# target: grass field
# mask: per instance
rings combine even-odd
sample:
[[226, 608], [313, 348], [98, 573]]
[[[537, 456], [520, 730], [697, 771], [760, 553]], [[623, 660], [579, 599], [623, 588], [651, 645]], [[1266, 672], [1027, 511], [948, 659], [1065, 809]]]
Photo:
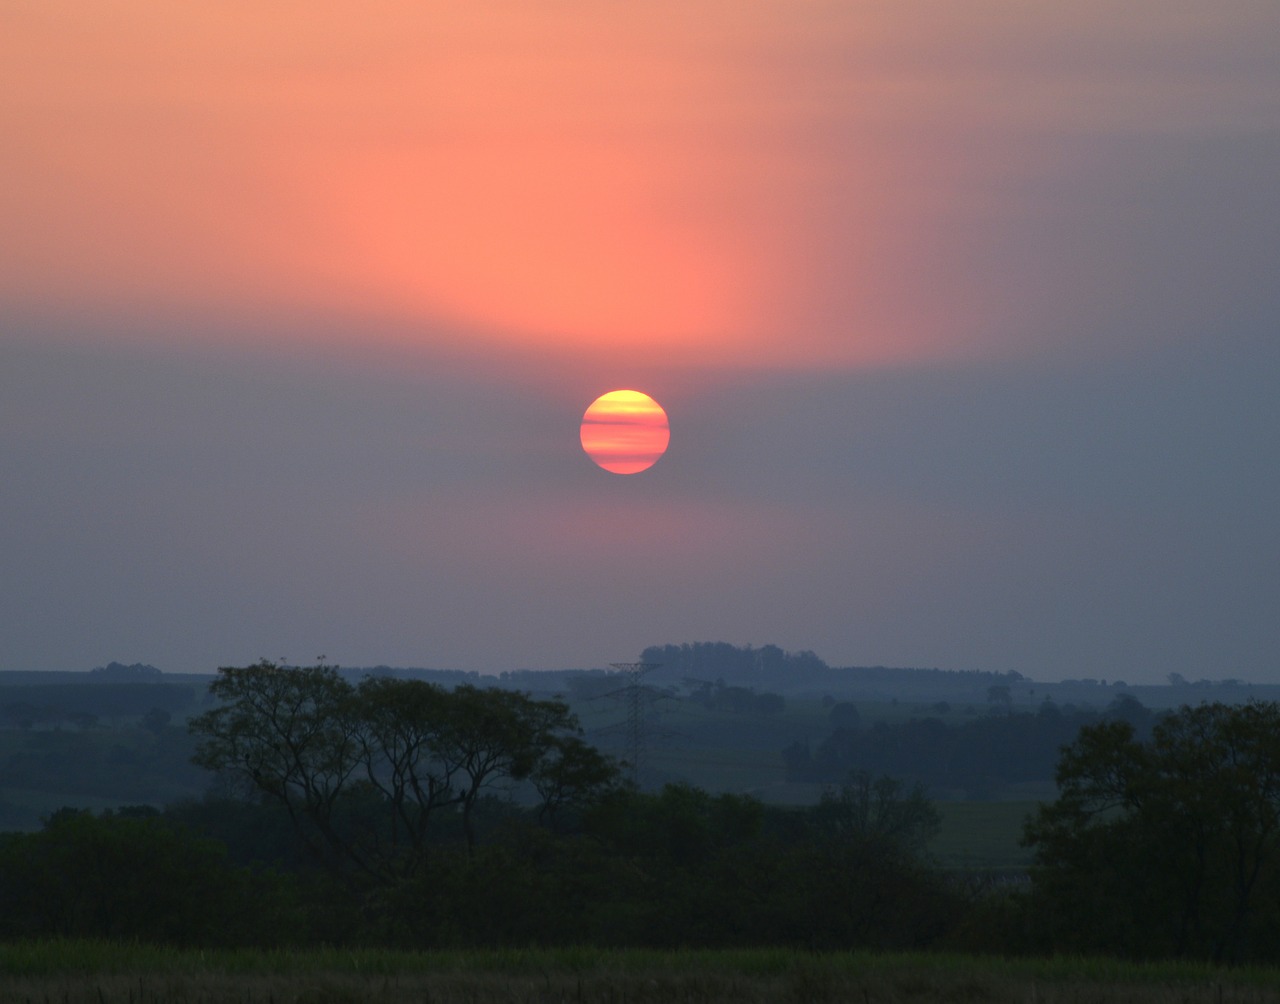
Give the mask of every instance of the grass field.
[[1269, 969], [1220, 969], [1188, 963], [1140, 965], [1100, 959], [985, 959], [951, 955], [842, 953], [818, 955], [788, 950], [651, 952], [591, 950], [414, 953], [382, 951], [259, 952], [251, 950], [206, 952], [82, 942], [0, 945], [0, 1001], [145, 1004], [243, 1002], [323, 1004], [358, 1001], [446, 1004], [505, 1004], [509, 1002], [629, 1004], [808, 1002], [927, 1002], [982, 1001], [1045, 1004], [1131, 1002], [1138, 1004], [1205, 1004], [1280, 1001], [1280, 971]]
[[1024, 867], [1031, 862], [1031, 851], [1019, 845], [1024, 820], [1035, 808], [1038, 803], [1033, 801], [969, 802], [939, 802], [934, 804], [941, 818], [941, 829], [929, 849], [941, 867], [952, 869], [982, 869]]

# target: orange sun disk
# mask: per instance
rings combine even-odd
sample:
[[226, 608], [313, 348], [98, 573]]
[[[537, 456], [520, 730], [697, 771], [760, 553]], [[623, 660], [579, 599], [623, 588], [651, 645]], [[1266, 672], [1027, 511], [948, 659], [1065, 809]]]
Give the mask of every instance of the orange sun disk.
[[634, 474], [648, 469], [661, 457], [668, 447], [670, 435], [667, 415], [660, 405], [645, 393], [632, 390], [617, 390], [601, 395], [587, 408], [582, 420], [580, 434], [583, 449], [597, 465], [607, 471], [619, 474]]

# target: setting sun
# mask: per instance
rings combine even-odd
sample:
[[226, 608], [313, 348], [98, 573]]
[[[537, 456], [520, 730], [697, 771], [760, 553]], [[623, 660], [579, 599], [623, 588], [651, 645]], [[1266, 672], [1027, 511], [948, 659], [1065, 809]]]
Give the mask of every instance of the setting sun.
[[670, 435], [667, 415], [661, 406], [648, 395], [634, 390], [618, 390], [601, 395], [587, 408], [582, 420], [580, 434], [583, 449], [598, 466], [615, 474], [634, 474], [648, 469], [661, 457], [668, 447]]

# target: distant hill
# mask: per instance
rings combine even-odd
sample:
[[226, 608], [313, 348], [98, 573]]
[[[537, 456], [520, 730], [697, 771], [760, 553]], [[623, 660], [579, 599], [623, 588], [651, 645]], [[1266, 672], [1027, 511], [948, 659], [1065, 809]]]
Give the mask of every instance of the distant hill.
[[658, 665], [646, 678], [652, 683], [715, 682], [764, 688], [785, 693], [812, 692], [837, 692], [869, 699], [909, 698], [918, 696], [983, 695], [990, 686], [1009, 686], [1026, 680], [1021, 673], [884, 667], [832, 667], [811, 651], [788, 652], [772, 644], [757, 648], [721, 642], [698, 642], [647, 647], [641, 654], [641, 661]]
[[[1123, 693], [1154, 709], [1212, 701], [1280, 700], [1280, 684], [1254, 684], [1232, 678], [1188, 680], [1172, 672], [1164, 684], [1137, 684], [1087, 677], [1050, 682], [1034, 680], [1017, 671], [871, 666], [832, 666], [812, 651], [787, 651], [773, 644], [757, 647], [713, 641], [648, 646], [637, 660], [655, 667], [644, 675], [644, 684], [671, 692], [696, 692], [718, 685], [793, 696], [833, 697], [841, 700], [932, 704], [937, 702], [984, 707], [996, 699], [1014, 707], [1037, 707], [1045, 701], [1101, 710]], [[487, 673], [465, 670], [380, 665], [364, 667], [334, 667], [353, 683], [368, 675], [421, 679], [447, 687], [465, 684], [516, 689], [536, 694], [582, 696], [605, 692], [617, 687], [618, 673], [612, 666], [547, 670], [518, 669]], [[199, 703], [208, 701], [207, 687], [217, 673], [166, 673], [149, 664], [111, 662], [88, 671], [0, 671], [0, 695], [11, 701], [36, 696], [14, 694], [8, 687], [164, 685], [188, 687]], [[42, 694], [45, 704], [64, 704]], [[171, 705], [172, 698], [155, 703]]]
[[114, 661], [105, 666], [95, 668], [91, 670], [89, 675], [91, 680], [96, 680], [114, 682], [160, 682], [163, 673], [154, 666], [138, 663], [126, 665]]

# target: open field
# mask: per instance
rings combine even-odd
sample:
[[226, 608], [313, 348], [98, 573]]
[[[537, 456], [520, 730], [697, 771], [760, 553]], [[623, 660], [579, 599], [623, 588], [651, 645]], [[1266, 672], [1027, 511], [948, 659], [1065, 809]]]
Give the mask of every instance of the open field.
[[1030, 864], [1032, 856], [1030, 849], [1019, 845], [1025, 818], [1033, 812], [1038, 803], [1034, 801], [969, 802], [936, 802], [935, 806], [941, 818], [939, 834], [929, 846], [929, 851], [942, 867], [952, 869], [979, 869], [1024, 867]]
[[1191, 963], [1139, 965], [1099, 959], [982, 959], [951, 955], [901, 954], [811, 954], [787, 950], [650, 952], [591, 950], [408, 953], [376, 950], [307, 952], [192, 951], [78, 942], [0, 946], [0, 1001], [129, 1002], [140, 1004], [247, 1002], [431, 1002], [435, 1004], [502, 1004], [558, 1002], [748, 1004], [770, 1002], [911, 1002], [982, 1001], [1045, 1004], [1131, 1002], [1138, 1004], [1205, 1004], [1280, 1001], [1280, 971], [1265, 969], [1219, 969]]

